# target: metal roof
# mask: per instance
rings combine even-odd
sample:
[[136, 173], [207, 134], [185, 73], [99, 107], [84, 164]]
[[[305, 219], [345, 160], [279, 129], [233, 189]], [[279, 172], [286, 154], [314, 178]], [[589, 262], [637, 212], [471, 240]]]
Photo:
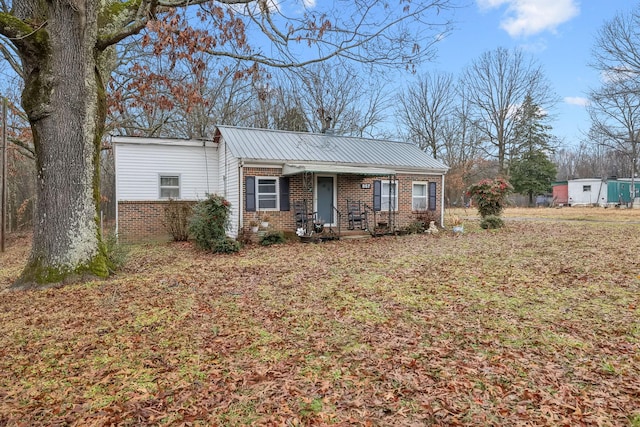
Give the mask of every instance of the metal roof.
[[354, 174], [376, 176], [381, 176], [394, 175], [397, 173], [394, 170], [361, 166], [350, 166], [331, 164], [314, 163], [308, 164], [292, 164], [286, 163], [283, 167], [283, 175], [293, 175], [304, 172], [326, 173], [349, 174]]
[[447, 166], [433, 158], [413, 144], [383, 140], [341, 136], [333, 134], [322, 134], [224, 126], [218, 126], [215, 141], [221, 136], [233, 156], [245, 160], [337, 164], [348, 166], [366, 166], [371, 167], [444, 173], [448, 170]]

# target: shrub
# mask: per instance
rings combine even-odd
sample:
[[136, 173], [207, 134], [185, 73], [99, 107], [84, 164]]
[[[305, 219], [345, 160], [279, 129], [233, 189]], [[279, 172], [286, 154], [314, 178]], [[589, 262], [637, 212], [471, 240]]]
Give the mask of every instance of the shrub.
[[438, 212], [429, 210], [419, 210], [415, 215], [415, 220], [424, 224], [424, 227], [427, 228], [432, 220], [436, 225], [440, 225], [440, 217]]
[[224, 197], [216, 195], [208, 195], [207, 199], [199, 202], [193, 207], [191, 217], [189, 221], [189, 231], [197, 246], [205, 250], [213, 250], [218, 241], [226, 239], [226, 232], [229, 226], [230, 203]]
[[408, 234], [412, 234], [423, 233], [428, 225], [421, 221], [414, 221], [405, 227], [406, 231]]
[[236, 240], [229, 237], [224, 237], [226, 238], [216, 240], [212, 246], [212, 251], [216, 253], [224, 253], [228, 254], [231, 253], [235, 253], [239, 251], [241, 247], [241, 243]]
[[115, 233], [108, 233], [102, 237], [102, 243], [107, 262], [107, 267], [110, 273], [112, 273], [122, 268], [126, 262], [129, 255], [129, 248], [119, 242]]
[[177, 202], [172, 199], [171, 198], [164, 210], [164, 219], [163, 224], [165, 228], [171, 235], [174, 241], [187, 241], [189, 237], [189, 219], [192, 209], [190, 205], [183, 202]]
[[480, 223], [480, 227], [484, 229], [496, 229], [501, 228], [504, 226], [504, 222], [499, 216], [493, 215], [488, 215], [484, 217]]
[[471, 185], [467, 190], [467, 196], [471, 197], [476, 204], [480, 215], [484, 218], [491, 215], [499, 216], [504, 209], [507, 195], [514, 189], [510, 183], [503, 178], [496, 178], [495, 180], [487, 179], [483, 180]]
[[270, 232], [267, 232], [260, 240], [260, 244], [264, 246], [268, 246], [270, 245], [283, 243], [285, 242], [285, 238], [283, 233], [279, 231], [274, 231]]

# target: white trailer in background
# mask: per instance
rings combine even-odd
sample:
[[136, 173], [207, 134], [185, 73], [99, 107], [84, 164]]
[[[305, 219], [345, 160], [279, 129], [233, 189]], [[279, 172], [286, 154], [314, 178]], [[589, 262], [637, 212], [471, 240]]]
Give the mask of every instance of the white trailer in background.
[[602, 206], [607, 206], [607, 183], [603, 180], [599, 178], [587, 178], [583, 179], [568, 180], [568, 204], [571, 206], [591, 206], [595, 205]]

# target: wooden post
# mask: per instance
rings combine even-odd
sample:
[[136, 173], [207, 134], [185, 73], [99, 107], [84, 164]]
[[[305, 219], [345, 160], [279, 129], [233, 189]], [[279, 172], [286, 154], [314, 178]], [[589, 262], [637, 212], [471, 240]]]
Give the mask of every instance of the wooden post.
[[7, 159], [7, 134], [6, 130], [7, 122], [6, 115], [7, 117], [7, 99], [3, 97], [2, 116], [3, 116], [2, 123], [2, 148], [0, 153], [2, 160], [2, 170], [0, 200], [1, 205], [0, 212], [0, 252], [5, 252], [6, 225], [6, 214], [7, 210], [6, 206], [7, 202], [7, 165], [6, 167]]

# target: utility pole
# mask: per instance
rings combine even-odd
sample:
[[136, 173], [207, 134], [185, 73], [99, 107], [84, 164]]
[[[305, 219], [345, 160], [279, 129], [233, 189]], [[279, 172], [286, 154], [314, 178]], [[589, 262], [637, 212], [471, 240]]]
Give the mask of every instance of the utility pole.
[[7, 202], [7, 165], [7, 134], [6, 130], [7, 124], [7, 99], [3, 96], [2, 111], [2, 148], [0, 154], [1, 159], [2, 157], [2, 175], [1, 179], [2, 187], [0, 193], [0, 201], [1, 205], [0, 212], [0, 252], [5, 252], [6, 224], [6, 214], [7, 210], [6, 206]]

